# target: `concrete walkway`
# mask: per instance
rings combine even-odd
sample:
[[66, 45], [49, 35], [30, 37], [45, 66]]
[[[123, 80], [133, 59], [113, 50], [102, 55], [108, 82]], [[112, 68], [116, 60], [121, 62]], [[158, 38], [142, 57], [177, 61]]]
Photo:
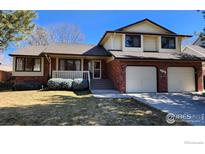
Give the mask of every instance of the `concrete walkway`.
[[94, 97], [103, 98], [133, 98], [139, 101], [158, 109], [168, 113], [172, 113], [176, 116], [183, 117], [183, 120], [194, 125], [205, 125], [205, 95], [204, 95], [197, 93], [139, 93], [121, 94], [117, 91], [109, 91], [105, 90], [103, 91], [99, 90], [101, 91], [92, 91]]
[[172, 113], [176, 116], [183, 117], [182, 119], [187, 122], [192, 124], [193, 125], [205, 125], [205, 95], [194, 93], [139, 93], [137, 94], [128, 94], [128, 95], [137, 100], [153, 107], [161, 110], [168, 113]]
[[101, 98], [126, 98], [131, 97], [126, 94], [121, 94], [119, 91], [115, 90], [91, 90], [92, 93], [94, 97]]

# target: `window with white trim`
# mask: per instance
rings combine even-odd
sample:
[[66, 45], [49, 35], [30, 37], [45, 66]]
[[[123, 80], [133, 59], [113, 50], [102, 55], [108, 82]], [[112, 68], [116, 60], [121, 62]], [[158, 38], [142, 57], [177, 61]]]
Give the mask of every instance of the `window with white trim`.
[[176, 42], [175, 37], [166, 36], [162, 36], [161, 39], [161, 48], [166, 49], [176, 49]]
[[41, 58], [25, 57], [16, 57], [16, 66], [15, 70], [17, 71], [34, 72], [40, 72], [41, 70]]

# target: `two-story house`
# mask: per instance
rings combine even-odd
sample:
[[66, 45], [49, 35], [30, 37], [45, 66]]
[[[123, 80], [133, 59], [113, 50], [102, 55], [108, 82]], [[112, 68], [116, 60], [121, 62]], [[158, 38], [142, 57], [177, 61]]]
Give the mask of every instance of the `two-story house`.
[[[105, 33], [97, 45], [77, 44], [53, 44], [45, 46], [26, 46], [11, 54], [13, 58], [13, 74], [16, 78], [16, 82], [35, 82], [46, 83], [49, 78], [86, 78], [92, 83], [98, 82], [107, 85], [102, 81], [111, 81], [116, 89], [117, 89], [121, 92], [169, 92], [202, 91], [202, 61], [205, 59], [201, 55], [193, 51], [181, 52], [181, 44], [184, 39], [191, 37], [190, 35], [184, 35], [178, 34], [147, 19], [145, 19], [112, 31], [106, 31]], [[90, 87], [95, 89], [95, 86]]]

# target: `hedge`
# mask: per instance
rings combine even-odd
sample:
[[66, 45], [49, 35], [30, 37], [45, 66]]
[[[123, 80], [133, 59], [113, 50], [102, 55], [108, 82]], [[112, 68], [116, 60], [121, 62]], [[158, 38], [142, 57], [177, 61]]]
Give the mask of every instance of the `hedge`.
[[88, 81], [81, 78], [75, 79], [74, 80], [70, 79], [54, 78], [50, 79], [49, 78], [47, 85], [49, 89], [56, 90], [74, 90], [78, 91], [79, 90], [85, 90], [89, 88]]
[[74, 79], [72, 84], [73, 90], [84, 90], [88, 89], [89, 85], [88, 84], [88, 80], [85, 80], [81, 78], [77, 78], [79, 79]]
[[56, 90], [62, 90], [60, 89], [71, 90], [72, 88], [72, 84], [73, 80], [71, 79], [54, 78], [50, 79], [49, 78], [47, 85], [49, 89]]
[[9, 82], [0, 82], [0, 91], [8, 90], [12, 90], [13, 86], [13, 83]]
[[18, 83], [14, 84], [13, 89], [14, 90], [37, 90], [41, 88], [42, 84], [41, 83], [33, 82], [28, 82], [24, 83]]

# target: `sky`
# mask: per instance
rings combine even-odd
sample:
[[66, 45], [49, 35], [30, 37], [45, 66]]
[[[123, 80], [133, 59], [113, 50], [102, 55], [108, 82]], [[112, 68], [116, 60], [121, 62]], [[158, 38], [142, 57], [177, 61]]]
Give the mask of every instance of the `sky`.
[[[63, 23], [74, 24], [78, 26], [85, 35], [85, 42], [83, 43], [90, 44], [97, 44], [100, 39], [106, 30], [114, 30], [123, 26], [136, 22], [145, 18], [147, 18], [177, 33], [182, 34], [189, 34], [194, 35], [194, 33], [202, 31], [205, 26], [205, 21], [201, 13], [194, 10], [192, 11], [82, 11], [78, 10], [74, 11], [54, 11], [37, 11], [38, 16], [33, 22], [40, 26], [47, 27], [58, 24]], [[9, 47], [4, 53], [3, 58], [4, 56], [4, 63], [10, 63], [11, 59], [8, 55], [17, 49], [13, 47]], [[184, 45], [192, 43], [196, 38], [196, 36], [186, 41], [182, 44]]]

